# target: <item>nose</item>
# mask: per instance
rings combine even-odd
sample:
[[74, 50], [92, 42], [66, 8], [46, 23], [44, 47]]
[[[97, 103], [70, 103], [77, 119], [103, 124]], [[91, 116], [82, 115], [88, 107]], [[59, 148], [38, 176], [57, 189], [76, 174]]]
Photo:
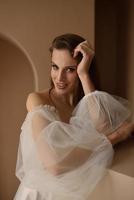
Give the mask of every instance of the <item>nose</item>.
[[59, 81], [64, 81], [66, 78], [65, 72], [63, 70], [59, 70], [58, 72], [57, 79]]

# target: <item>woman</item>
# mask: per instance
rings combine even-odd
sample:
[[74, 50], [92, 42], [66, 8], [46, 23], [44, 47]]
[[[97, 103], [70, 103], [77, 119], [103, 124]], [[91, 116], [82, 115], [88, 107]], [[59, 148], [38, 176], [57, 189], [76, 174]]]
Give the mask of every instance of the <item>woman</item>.
[[97, 91], [95, 87], [96, 83], [93, 65], [94, 57], [94, 51], [90, 44], [82, 37], [74, 34], [65, 34], [55, 38], [50, 49], [51, 55], [51, 88], [41, 92], [36, 92], [29, 94], [26, 104], [28, 113], [24, 122], [21, 128], [21, 133], [16, 170], [16, 174], [21, 183], [14, 199], [17, 200], [69, 200], [85, 200], [89, 199], [90, 194], [98, 182], [106, 172], [106, 168], [110, 165], [113, 155], [113, 150], [112, 145], [127, 138], [134, 129], [134, 124], [127, 122], [130, 115], [129, 111], [124, 105], [125, 100], [120, 98], [120, 102], [106, 92]]

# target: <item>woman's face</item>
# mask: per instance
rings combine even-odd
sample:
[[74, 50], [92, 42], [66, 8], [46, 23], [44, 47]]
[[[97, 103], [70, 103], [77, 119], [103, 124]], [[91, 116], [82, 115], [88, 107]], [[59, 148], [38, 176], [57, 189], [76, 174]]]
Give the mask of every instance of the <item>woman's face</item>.
[[77, 61], [71, 56], [69, 51], [65, 49], [54, 49], [52, 53], [52, 60], [51, 77], [54, 84], [55, 89], [58, 94], [68, 94], [72, 93], [77, 86], [78, 81], [77, 68]]

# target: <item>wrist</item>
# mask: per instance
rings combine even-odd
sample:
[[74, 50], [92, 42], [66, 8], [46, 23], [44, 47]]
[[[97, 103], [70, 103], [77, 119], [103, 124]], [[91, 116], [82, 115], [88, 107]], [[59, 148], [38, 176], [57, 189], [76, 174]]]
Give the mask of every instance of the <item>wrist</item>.
[[114, 145], [121, 141], [120, 139], [120, 135], [116, 130], [115, 132], [107, 136], [107, 138], [108, 138], [112, 145]]
[[78, 73], [79, 78], [82, 82], [82, 80], [90, 79], [88, 72], [84, 71], [86, 72], [82, 72]]
[[79, 74], [79, 78], [81, 82], [83, 89], [85, 95], [94, 91], [95, 91], [95, 88], [93, 83], [91, 79], [90, 78], [89, 74], [88, 73], [84, 73], [80, 75]]

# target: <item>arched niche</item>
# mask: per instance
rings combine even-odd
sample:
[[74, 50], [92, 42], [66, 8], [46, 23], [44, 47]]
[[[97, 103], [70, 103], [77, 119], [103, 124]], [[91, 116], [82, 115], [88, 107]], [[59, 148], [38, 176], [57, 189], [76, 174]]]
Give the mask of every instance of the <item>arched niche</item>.
[[0, 199], [7, 200], [12, 199], [17, 189], [19, 182], [15, 176], [15, 169], [16, 165], [17, 153], [19, 138], [21, 130], [21, 126], [26, 114], [26, 108], [25, 104], [28, 93], [37, 89], [36, 77], [35, 70], [32, 63], [28, 57], [28, 56], [20, 46], [15, 42], [9, 38], [5, 36], [0, 34], [0, 164]]

